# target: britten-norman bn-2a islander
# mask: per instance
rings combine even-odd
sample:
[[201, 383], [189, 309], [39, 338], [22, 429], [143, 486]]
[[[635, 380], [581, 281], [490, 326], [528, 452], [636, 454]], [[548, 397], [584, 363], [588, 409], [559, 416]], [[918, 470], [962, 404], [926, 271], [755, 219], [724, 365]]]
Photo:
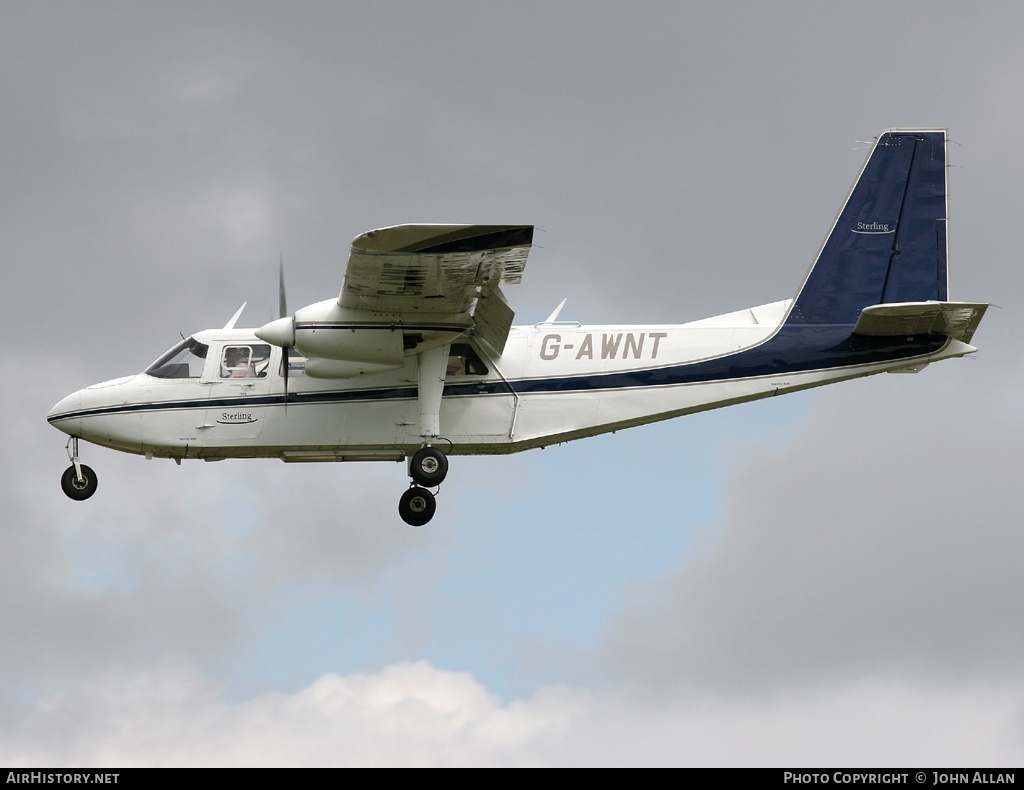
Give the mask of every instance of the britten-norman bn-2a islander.
[[407, 460], [411, 483], [398, 502], [402, 520], [417, 527], [429, 521], [435, 510], [434, 490], [445, 479], [451, 455], [511, 453], [876, 373], [918, 371], [930, 363], [975, 352], [970, 341], [988, 305], [947, 301], [946, 131], [931, 129], [887, 130], [877, 138], [797, 297], [681, 325], [587, 326], [558, 320], [559, 310], [535, 326], [515, 326], [502, 287], [520, 282], [532, 240], [532, 225], [401, 225], [368, 232], [354, 239], [340, 296], [287, 313], [281, 286], [281, 318], [255, 330], [234, 328], [241, 310], [221, 329], [204, 330], [182, 341], [139, 374], [87, 387], [67, 396], [49, 412], [48, 422], [71, 436], [62, 488], [71, 499], [84, 500], [97, 490], [96, 474], [79, 460], [79, 439], [152, 458], [203, 459], [274, 457], [287, 462]]

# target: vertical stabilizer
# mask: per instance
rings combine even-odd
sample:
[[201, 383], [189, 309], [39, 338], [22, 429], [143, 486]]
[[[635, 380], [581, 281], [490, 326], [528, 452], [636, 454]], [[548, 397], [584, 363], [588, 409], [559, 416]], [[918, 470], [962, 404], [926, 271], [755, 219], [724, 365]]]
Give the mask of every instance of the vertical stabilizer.
[[946, 130], [890, 130], [879, 135], [785, 322], [791, 325], [855, 324], [863, 307], [886, 303], [947, 301], [946, 238]]

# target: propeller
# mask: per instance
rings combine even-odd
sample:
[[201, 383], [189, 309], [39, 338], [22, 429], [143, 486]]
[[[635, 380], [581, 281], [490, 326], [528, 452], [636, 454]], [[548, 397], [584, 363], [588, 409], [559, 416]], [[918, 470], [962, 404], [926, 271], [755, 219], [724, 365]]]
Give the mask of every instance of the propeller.
[[295, 317], [288, 314], [283, 262], [282, 255], [279, 266], [279, 317], [255, 331], [256, 336], [265, 342], [283, 349], [282, 366], [282, 373], [284, 389], [284, 400], [286, 411], [289, 400], [289, 361], [290, 353], [296, 346], [296, 328]]
[[279, 318], [287, 317], [287, 307], [285, 281], [283, 267], [283, 255], [282, 255], [279, 262]]
[[281, 347], [283, 351], [282, 364], [282, 372], [284, 387], [285, 406], [287, 410], [289, 395], [288, 385], [289, 375], [289, 353], [295, 346], [295, 324], [294, 317], [288, 316], [284, 274], [282, 257], [279, 268], [279, 318], [261, 327], [255, 331], [256, 336], [267, 343]]
[[[279, 320], [288, 318], [285, 280], [283, 266], [283, 254], [279, 262]], [[284, 395], [285, 412], [287, 413], [287, 409], [289, 397], [288, 382], [289, 382], [290, 356], [290, 351], [293, 345], [282, 346], [283, 361], [282, 370], [283, 375]], [[294, 329], [293, 331], [293, 343], [294, 341]]]

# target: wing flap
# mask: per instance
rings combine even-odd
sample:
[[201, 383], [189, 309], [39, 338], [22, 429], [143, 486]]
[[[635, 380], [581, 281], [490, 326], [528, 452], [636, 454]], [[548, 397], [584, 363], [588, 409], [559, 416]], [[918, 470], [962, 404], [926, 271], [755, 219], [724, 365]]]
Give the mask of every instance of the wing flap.
[[970, 342], [987, 309], [989, 304], [956, 302], [929, 302], [891, 303], [873, 305], [863, 309], [853, 330], [855, 334], [870, 336], [905, 336], [925, 334], [938, 334], [947, 336], [966, 343]]
[[514, 312], [507, 302], [501, 290], [497, 286], [484, 289], [474, 311], [476, 323], [474, 334], [487, 348], [494, 356], [501, 357], [514, 319]]

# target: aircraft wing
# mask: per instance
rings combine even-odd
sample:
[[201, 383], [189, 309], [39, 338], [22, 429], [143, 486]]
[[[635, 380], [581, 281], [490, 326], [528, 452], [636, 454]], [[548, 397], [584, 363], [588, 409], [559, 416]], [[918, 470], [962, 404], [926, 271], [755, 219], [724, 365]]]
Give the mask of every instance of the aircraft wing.
[[888, 336], [926, 334], [941, 334], [969, 344], [987, 309], [988, 304], [957, 302], [912, 302], [908, 303], [888, 303], [865, 307], [861, 312], [854, 330], [856, 334], [871, 336]]
[[339, 302], [342, 307], [385, 313], [414, 314], [473, 313], [482, 291], [492, 291], [502, 284], [519, 284], [532, 242], [533, 225], [473, 225], [405, 224], [369, 231], [353, 240]]

